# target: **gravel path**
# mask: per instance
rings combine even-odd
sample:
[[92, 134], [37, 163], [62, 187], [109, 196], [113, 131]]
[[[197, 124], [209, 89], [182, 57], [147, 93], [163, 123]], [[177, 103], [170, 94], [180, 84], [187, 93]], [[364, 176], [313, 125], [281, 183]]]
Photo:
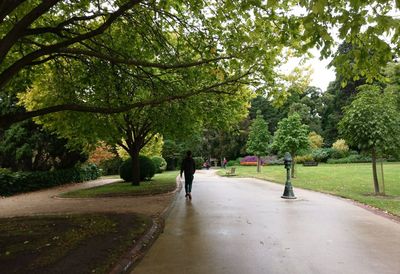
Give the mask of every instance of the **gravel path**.
[[103, 212], [113, 212], [126, 213], [131, 212], [144, 214], [153, 216], [158, 215], [169, 205], [173, 197], [173, 193], [168, 193], [160, 195], [150, 196], [128, 197], [92, 198], [60, 198], [56, 196], [62, 193], [74, 190], [88, 188], [120, 181], [120, 179], [100, 179], [77, 184], [70, 184], [53, 188], [4, 198], [0, 198], [0, 217], [30, 216], [35, 215], [45, 215], [65, 213], [80, 213]]

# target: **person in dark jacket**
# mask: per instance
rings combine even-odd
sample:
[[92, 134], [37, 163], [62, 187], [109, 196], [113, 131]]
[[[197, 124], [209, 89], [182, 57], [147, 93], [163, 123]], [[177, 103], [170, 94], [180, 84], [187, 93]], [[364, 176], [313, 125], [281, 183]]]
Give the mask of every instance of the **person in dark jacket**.
[[193, 158], [192, 157], [192, 153], [191, 151], [187, 151], [186, 156], [183, 160], [181, 165], [180, 176], [182, 179], [182, 173], [184, 173], [185, 179], [185, 190], [186, 194], [185, 197], [190, 199], [191, 200], [192, 198], [191, 194], [192, 184], [194, 176], [195, 170], [195, 162]]

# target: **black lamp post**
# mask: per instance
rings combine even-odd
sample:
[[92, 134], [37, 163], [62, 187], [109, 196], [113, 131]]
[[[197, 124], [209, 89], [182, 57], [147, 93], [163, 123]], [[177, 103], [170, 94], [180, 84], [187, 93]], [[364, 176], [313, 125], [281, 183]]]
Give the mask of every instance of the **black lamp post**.
[[288, 199], [296, 199], [295, 194], [294, 196], [293, 190], [290, 179], [290, 171], [292, 162], [292, 158], [290, 154], [291, 153], [286, 152], [284, 158], [284, 162], [285, 168], [287, 172], [287, 178], [286, 180], [284, 192], [281, 198]]

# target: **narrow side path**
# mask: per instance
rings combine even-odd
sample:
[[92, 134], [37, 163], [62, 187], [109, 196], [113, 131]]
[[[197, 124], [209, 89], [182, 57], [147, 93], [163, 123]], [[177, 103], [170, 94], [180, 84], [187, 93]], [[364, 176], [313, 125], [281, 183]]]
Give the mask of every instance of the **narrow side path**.
[[67, 199], [54, 197], [58, 194], [78, 189], [93, 187], [120, 181], [120, 179], [99, 179], [97, 180], [74, 184], [70, 184], [45, 190], [36, 191], [30, 193], [26, 193], [0, 199], [0, 218], [4, 217], [27, 216], [47, 214], [70, 213], [110, 212], [130, 213], [131, 212], [149, 215], [156, 215], [161, 213], [170, 202], [172, 197], [171, 193], [153, 196], [127, 197], [93, 198]]
[[201, 171], [196, 173], [193, 185], [193, 201], [187, 202], [181, 193], [167, 220], [164, 232], [152, 247], [141, 263], [131, 272], [136, 274], [167, 273], [234, 273], [327, 273], [400, 274], [400, 224], [377, 215], [343, 200], [322, 194], [305, 190], [295, 189], [297, 200], [285, 200], [280, 198], [284, 186], [254, 179], [220, 178], [211, 171]]

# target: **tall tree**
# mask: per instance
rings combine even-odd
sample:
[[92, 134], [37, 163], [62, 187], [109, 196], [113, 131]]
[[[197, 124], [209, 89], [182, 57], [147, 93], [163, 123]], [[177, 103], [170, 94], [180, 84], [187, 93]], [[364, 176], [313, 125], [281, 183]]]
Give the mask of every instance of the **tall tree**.
[[[132, 157], [133, 184], [139, 184], [140, 180], [139, 167], [139, 154], [143, 147], [158, 133], [177, 137], [186, 137], [203, 128], [209, 128], [211, 124], [222, 128], [227, 127], [234, 122], [242, 119], [247, 112], [247, 103], [252, 93], [242, 85], [240, 81], [234, 81], [229, 85], [213, 87], [219, 91], [206, 94], [192, 92], [191, 96], [186, 96], [194, 81], [205, 82], [218, 76], [204, 72], [191, 75], [192, 71], [182, 71], [182, 74], [175, 74], [177, 78], [186, 78], [186, 81], [177, 81], [176, 86], [162, 85], [163, 81], [162, 76], [158, 81], [148, 82], [137, 78], [134, 71], [129, 68], [100, 62], [84, 66], [77, 66], [67, 67], [62, 64], [53, 68], [51, 73], [34, 83], [33, 88], [21, 98], [28, 108], [44, 107], [65, 101], [82, 100], [93, 105], [127, 101], [134, 97], [144, 101], [159, 96], [164, 97], [172, 95], [183, 99], [164, 102], [152, 107], [144, 106], [125, 113], [108, 116], [91, 114], [79, 114], [75, 112], [56, 113], [36, 118], [36, 121], [63, 137], [68, 138], [71, 143], [82, 144], [95, 144], [101, 139], [112, 145], [118, 144]], [[99, 92], [91, 92], [90, 87], [94, 87]], [[76, 86], [84, 87], [85, 82], [88, 87], [77, 89]], [[75, 79], [74, 75], [79, 75], [81, 79]], [[241, 92], [229, 93], [237, 90]]]
[[281, 153], [290, 152], [293, 160], [292, 163], [291, 177], [294, 178], [295, 172], [295, 163], [294, 159], [297, 154], [297, 152], [303, 149], [307, 149], [309, 147], [309, 143], [308, 136], [309, 130], [307, 125], [302, 124], [300, 114], [295, 113], [285, 118], [278, 123], [278, 128], [274, 135], [272, 147]]
[[[358, 75], [364, 76], [369, 80], [380, 76], [379, 68], [399, 52], [399, 48], [390, 46], [399, 44], [399, 19], [390, 16], [390, 11], [399, 9], [399, 3], [392, 0], [344, 1], [331, 2], [327, 1], [226, 1], [217, 3], [208, 1], [164, 1], [126, 0], [72, 1], [60, 0], [38, 1], [18, 1], [4, 0], [0, 6], [0, 94], [6, 94], [21, 73], [26, 73], [26, 88], [17, 92], [23, 92], [30, 88], [30, 82], [43, 75], [41, 70], [49, 63], [77, 60], [86, 63], [95, 59], [114, 64], [126, 64], [142, 72], [138, 78], [152, 78], [190, 68], [194, 74], [196, 70], [209, 69], [220, 75], [237, 77], [253, 74], [248, 78], [256, 88], [270, 87], [266, 91], [277, 94], [272, 88], [277, 77], [272, 67], [278, 63], [278, 56], [284, 47], [297, 48], [297, 54], [301, 54], [311, 47], [317, 46], [324, 57], [334, 56], [344, 75], [349, 78]], [[50, 113], [68, 110], [87, 112], [114, 113], [146, 105], [152, 105], [175, 98], [170, 96], [145, 101], [134, 100], [110, 106], [91, 105], [80, 99], [29, 111], [23, 114], [8, 112], [0, 116], [0, 126], [4, 127], [18, 121]], [[339, 30], [339, 38], [361, 48], [350, 48], [346, 55], [353, 57], [354, 62], [343, 62], [340, 56], [332, 54], [331, 49], [335, 46], [333, 29]], [[113, 40], [119, 34], [125, 37], [125, 41], [120, 43]], [[382, 38], [382, 33], [393, 33], [388, 42]], [[305, 10], [299, 15], [292, 11], [299, 6]], [[221, 78], [211, 84], [223, 83]], [[163, 80], [169, 83], [175, 83], [173, 78], [169, 81]]]
[[272, 137], [268, 129], [268, 123], [264, 119], [260, 111], [258, 111], [256, 119], [252, 121], [246, 147], [247, 152], [253, 154], [257, 157], [257, 172], [260, 172], [261, 161], [260, 157], [267, 155]]
[[390, 93], [382, 93], [382, 88], [375, 85], [366, 85], [359, 87], [360, 92], [350, 106], [346, 107], [343, 117], [339, 124], [340, 132], [347, 142], [370, 154], [372, 159], [372, 166], [374, 189], [375, 193], [379, 194], [379, 185], [376, 167], [376, 161], [379, 154], [386, 152], [394, 152], [400, 150], [400, 116], [399, 116], [394, 95]]

